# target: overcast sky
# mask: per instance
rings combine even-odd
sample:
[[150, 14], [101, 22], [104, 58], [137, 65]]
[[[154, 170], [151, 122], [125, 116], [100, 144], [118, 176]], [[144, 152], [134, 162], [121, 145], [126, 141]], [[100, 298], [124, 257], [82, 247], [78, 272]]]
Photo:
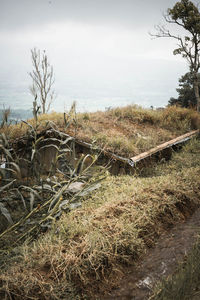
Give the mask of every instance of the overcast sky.
[[55, 72], [55, 88], [57, 95], [52, 108], [56, 110], [68, 109], [73, 100], [77, 101], [78, 109], [83, 111], [101, 109], [110, 106], [124, 105], [134, 103], [140, 104], [147, 107], [166, 105], [170, 97], [177, 95], [176, 90], [178, 83], [178, 78], [187, 72], [188, 67], [185, 61], [181, 58], [173, 55], [173, 50], [176, 46], [175, 41], [166, 39], [152, 39], [148, 33], [154, 31], [154, 25], [164, 22], [162, 14], [177, 2], [173, 0], [49, 0], [0, 0], [0, 47], [1, 51], [0, 68], [0, 105], [4, 104], [16, 108], [32, 108], [32, 99], [28, 88], [31, 83], [28, 73], [31, 69], [30, 49], [34, 47], [46, 51]]

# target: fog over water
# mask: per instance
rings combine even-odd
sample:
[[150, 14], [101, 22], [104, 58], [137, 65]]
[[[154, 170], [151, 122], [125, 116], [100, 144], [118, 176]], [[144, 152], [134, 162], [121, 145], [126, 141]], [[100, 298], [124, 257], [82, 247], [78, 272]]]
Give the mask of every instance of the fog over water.
[[1, 51], [0, 68], [0, 108], [4, 105], [9, 106], [13, 109], [31, 109], [33, 98], [28, 91], [32, 81], [28, 74], [32, 69], [30, 50], [34, 47], [45, 50], [54, 68], [55, 78], [55, 89], [57, 96], [52, 106], [53, 110], [59, 111], [68, 110], [72, 102], [76, 99], [78, 111], [86, 111], [103, 110], [107, 107], [122, 106], [135, 103], [146, 107], [155, 106], [166, 106], [170, 97], [177, 97], [176, 89], [178, 85], [178, 80], [188, 69], [186, 62], [180, 57], [172, 55], [176, 44], [174, 40], [162, 39], [152, 39], [148, 32], [154, 32], [154, 24], [164, 23], [162, 15], [168, 7], [172, 7], [176, 1], [172, 0], [142, 0], [50, 0], [0, 0], [0, 47]]

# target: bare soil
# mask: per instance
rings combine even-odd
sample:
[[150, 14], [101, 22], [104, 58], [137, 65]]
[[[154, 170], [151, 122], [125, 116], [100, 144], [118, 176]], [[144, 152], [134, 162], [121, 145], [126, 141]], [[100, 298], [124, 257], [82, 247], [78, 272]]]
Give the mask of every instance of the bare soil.
[[162, 235], [154, 248], [148, 250], [144, 257], [141, 258], [140, 263], [133, 267], [128, 267], [125, 271], [126, 275], [119, 284], [119, 288], [111, 291], [107, 296], [101, 297], [102, 300], [143, 300], [147, 299], [151, 296], [152, 290], [156, 282], [169, 275], [175, 272], [180, 262], [183, 261], [187, 254], [191, 249], [196, 240], [200, 227], [200, 207], [191, 217], [184, 222], [179, 224]]

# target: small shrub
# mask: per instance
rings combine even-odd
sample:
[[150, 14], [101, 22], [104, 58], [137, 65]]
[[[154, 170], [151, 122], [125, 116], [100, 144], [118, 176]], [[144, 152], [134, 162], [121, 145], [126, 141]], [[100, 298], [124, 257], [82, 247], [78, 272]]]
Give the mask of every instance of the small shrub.
[[83, 113], [82, 117], [84, 121], [89, 121], [90, 119], [90, 115], [87, 113]]
[[172, 106], [173, 107], [169, 107], [162, 112], [161, 125], [161, 127], [169, 129], [176, 131], [176, 130], [180, 131], [187, 131], [200, 128], [200, 116], [196, 111], [189, 109], [176, 107]]

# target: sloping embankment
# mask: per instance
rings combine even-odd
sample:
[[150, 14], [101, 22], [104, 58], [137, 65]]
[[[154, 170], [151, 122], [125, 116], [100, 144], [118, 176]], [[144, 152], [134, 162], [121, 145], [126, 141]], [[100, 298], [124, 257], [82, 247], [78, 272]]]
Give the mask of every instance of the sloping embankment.
[[57, 222], [53, 231], [49, 231], [31, 245], [26, 244], [21, 248], [16, 249], [17, 256], [13, 257], [12, 252], [7, 256], [7, 262], [5, 270], [1, 268], [0, 281], [0, 295], [2, 299], [10, 297], [16, 300], [27, 299], [97, 299], [96, 293], [102, 296], [106, 289], [117, 286], [119, 277], [127, 270], [127, 265], [136, 263], [138, 258], [149, 248], [155, 245], [163, 231], [167, 230], [176, 224], [184, 220], [193, 213], [200, 205], [200, 154], [199, 140], [193, 140], [183, 152], [174, 154], [172, 159], [164, 165], [160, 165], [164, 175], [147, 178], [136, 178], [132, 176], [109, 176], [102, 184], [102, 188], [97, 191], [87, 198], [82, 208], [70, 212]]
[[[199, 130], [195, 130], [187, 133], [155, 147], [149, 150], [131, 158], [130, 159], [119, 156], [113, 153], [111, 153], [105, 150], [99, 149], [100, 156], [99, 157], [99, 163], [110, 163], [110, 170], [111, 174], [115, 175], [122, 174], [130, 174], [134, 173], [135, 167], [139, 168], [148, 164], [153, 161], [157, 161], [163, 158], [167, 160], [170, 159], [173, 150], [179, 149], [188, 141], [199, 134]], [[79, 148], [78, 151], [81, 152], [81, 151], [86, 152], [93, 149], [92, 145], [81, 140], [75, 139], [76, 144]]]
[[[158, 161], [165, 157], [166, 160], [170, 159], [173, 150], [180, 148], [188, 141], [199, 134], [199, 130], [195, 130], [187, 133], [153, 148], [129, 159], [129, 158], [122, 157], [110, 152], [103, 149], [98, 148], [91, 144], [76, 138], [72, 137], [65, 133], [58, 132], [52, 128], [41, 133], [38, 137], [44, 136], [45, 139], [50, 137], [52, 139], [60, 137], [64, 140], [69, 139], [69, 143], [75, 143], [75, 155], [79, 158], [83, 154], [91, 154], [95, 151], [98, 155], [98, 159], [97, 163], [101, 165], [110, 165], [109, 169], [110, 173], [114, 175], [131, 174], [135, 174], [135, 168], [141, 168], [147, 166], [154, 161]], [[45, 170], [50, 169], [52, 163], [55, 159], [56, 155], [55, 147], [48, 147], [48, 149], [43, 150], [40, 154], [40, 163], [45, 166]], [[26, 140], [21, 139], [15, 146], [19, 154], [22, 158], [22, 168], [27, 169], [23, 162], [23, 157], [31, 156], [32, 140]], [[78, 161], [74, 159], [74, 155], [69, 155], [68, 158], [69, 162], [73, 165]], [[51, 141], [51, 143], [55, 143], [56, 147], [58, 146], [58, 141], [55, 142]]]

